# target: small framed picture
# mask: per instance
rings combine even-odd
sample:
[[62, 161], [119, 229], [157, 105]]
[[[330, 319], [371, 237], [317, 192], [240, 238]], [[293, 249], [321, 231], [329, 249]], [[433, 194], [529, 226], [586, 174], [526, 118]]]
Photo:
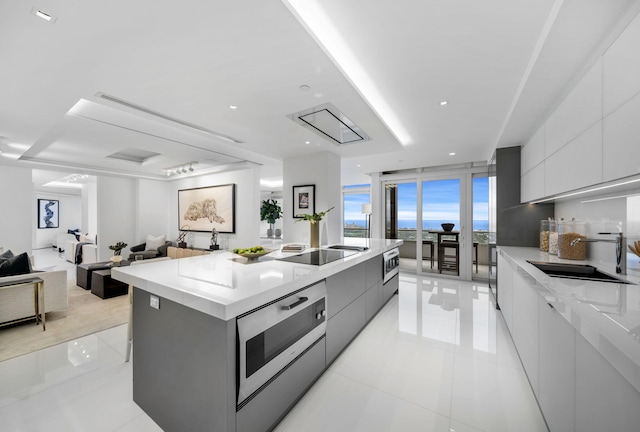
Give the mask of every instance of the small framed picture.
[[50, 199], [38, 199], [38, 229], [55, 228], [59, 228], [59, 201]]
[[300, 186], [293, 186], [293, 218], [302, 218], [304, 214], [311, 214], [315, 213], [315, 185], [304, 185]]

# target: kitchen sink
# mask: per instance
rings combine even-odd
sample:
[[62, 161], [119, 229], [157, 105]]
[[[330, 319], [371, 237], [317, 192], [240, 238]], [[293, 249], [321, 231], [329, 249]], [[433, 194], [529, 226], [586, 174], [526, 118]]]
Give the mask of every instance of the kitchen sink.
[[352, 251], [356, 251], [360, 252], [365, 251], [369, 249], [368, 247], [360, 246], [337, 245], [336, 245], [331, 245], [333, 246], [328, 246], [327, 249], [347, 250]]
[[600, 271], [595, 266], [580, 264], [556, 263], [529, 261], [528, 262], [546, 274], [552, 277], [556, 277], [604, 282], [631, 284], [632, 283]]

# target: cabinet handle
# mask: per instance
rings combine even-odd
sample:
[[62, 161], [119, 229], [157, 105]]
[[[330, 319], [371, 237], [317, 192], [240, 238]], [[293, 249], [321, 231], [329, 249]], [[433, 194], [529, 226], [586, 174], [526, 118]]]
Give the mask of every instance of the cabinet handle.
[[282, 309], [285, 310], [290, 310], [308, 301], [308, 297], [300, 297], [299, 300], [289, 305], [282, 306]]
[[551, 309], [555, 309], [553, 305], [549, 303], [547, 303], [548, 305]]

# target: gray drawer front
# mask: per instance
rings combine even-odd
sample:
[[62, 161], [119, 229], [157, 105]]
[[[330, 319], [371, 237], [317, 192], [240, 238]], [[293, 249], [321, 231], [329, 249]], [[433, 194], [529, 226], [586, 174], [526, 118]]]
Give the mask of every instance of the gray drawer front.
[[325, 367], [325, 339], [323, 338], [307, 352], [292, 364], [280, 375], [236, 413], [236, 432], [262, 432], [270, 430], [280, 421], [297, 401], [322, 373]]

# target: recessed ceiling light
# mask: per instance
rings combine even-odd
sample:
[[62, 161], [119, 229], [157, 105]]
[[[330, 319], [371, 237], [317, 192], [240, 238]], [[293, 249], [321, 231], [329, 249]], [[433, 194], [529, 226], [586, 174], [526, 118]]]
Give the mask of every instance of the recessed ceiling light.
[[441, 104], [439, 105], [444, 106], [448, 104], [448, 101], [446, 100], [444, 100], [439, 103]]
[[229, 108], [233, 110], [237, 109], [239, 107], [235, 105], [229, 105]]
[[362, 166], [359, 164], [357, 164], [358, 169], [360, 167]]
[[306, 143], [307, 145], [311, 143], [310, 141], [305, 141], [305, 145]]
[[32, 7], [31, 12], [34, 15], [50, 23], [54, 23], [55, 22], [57, 18], [49, 14], [37, 9], [34, 7]]
[[451, 152], [450, 151], [449, 156], [453, 156], [457, 154], [455, 152]]
[[310, 90], [310, 86], [308, 85], [300, 85], [299, 88], [299, 90], [305, 92]]

